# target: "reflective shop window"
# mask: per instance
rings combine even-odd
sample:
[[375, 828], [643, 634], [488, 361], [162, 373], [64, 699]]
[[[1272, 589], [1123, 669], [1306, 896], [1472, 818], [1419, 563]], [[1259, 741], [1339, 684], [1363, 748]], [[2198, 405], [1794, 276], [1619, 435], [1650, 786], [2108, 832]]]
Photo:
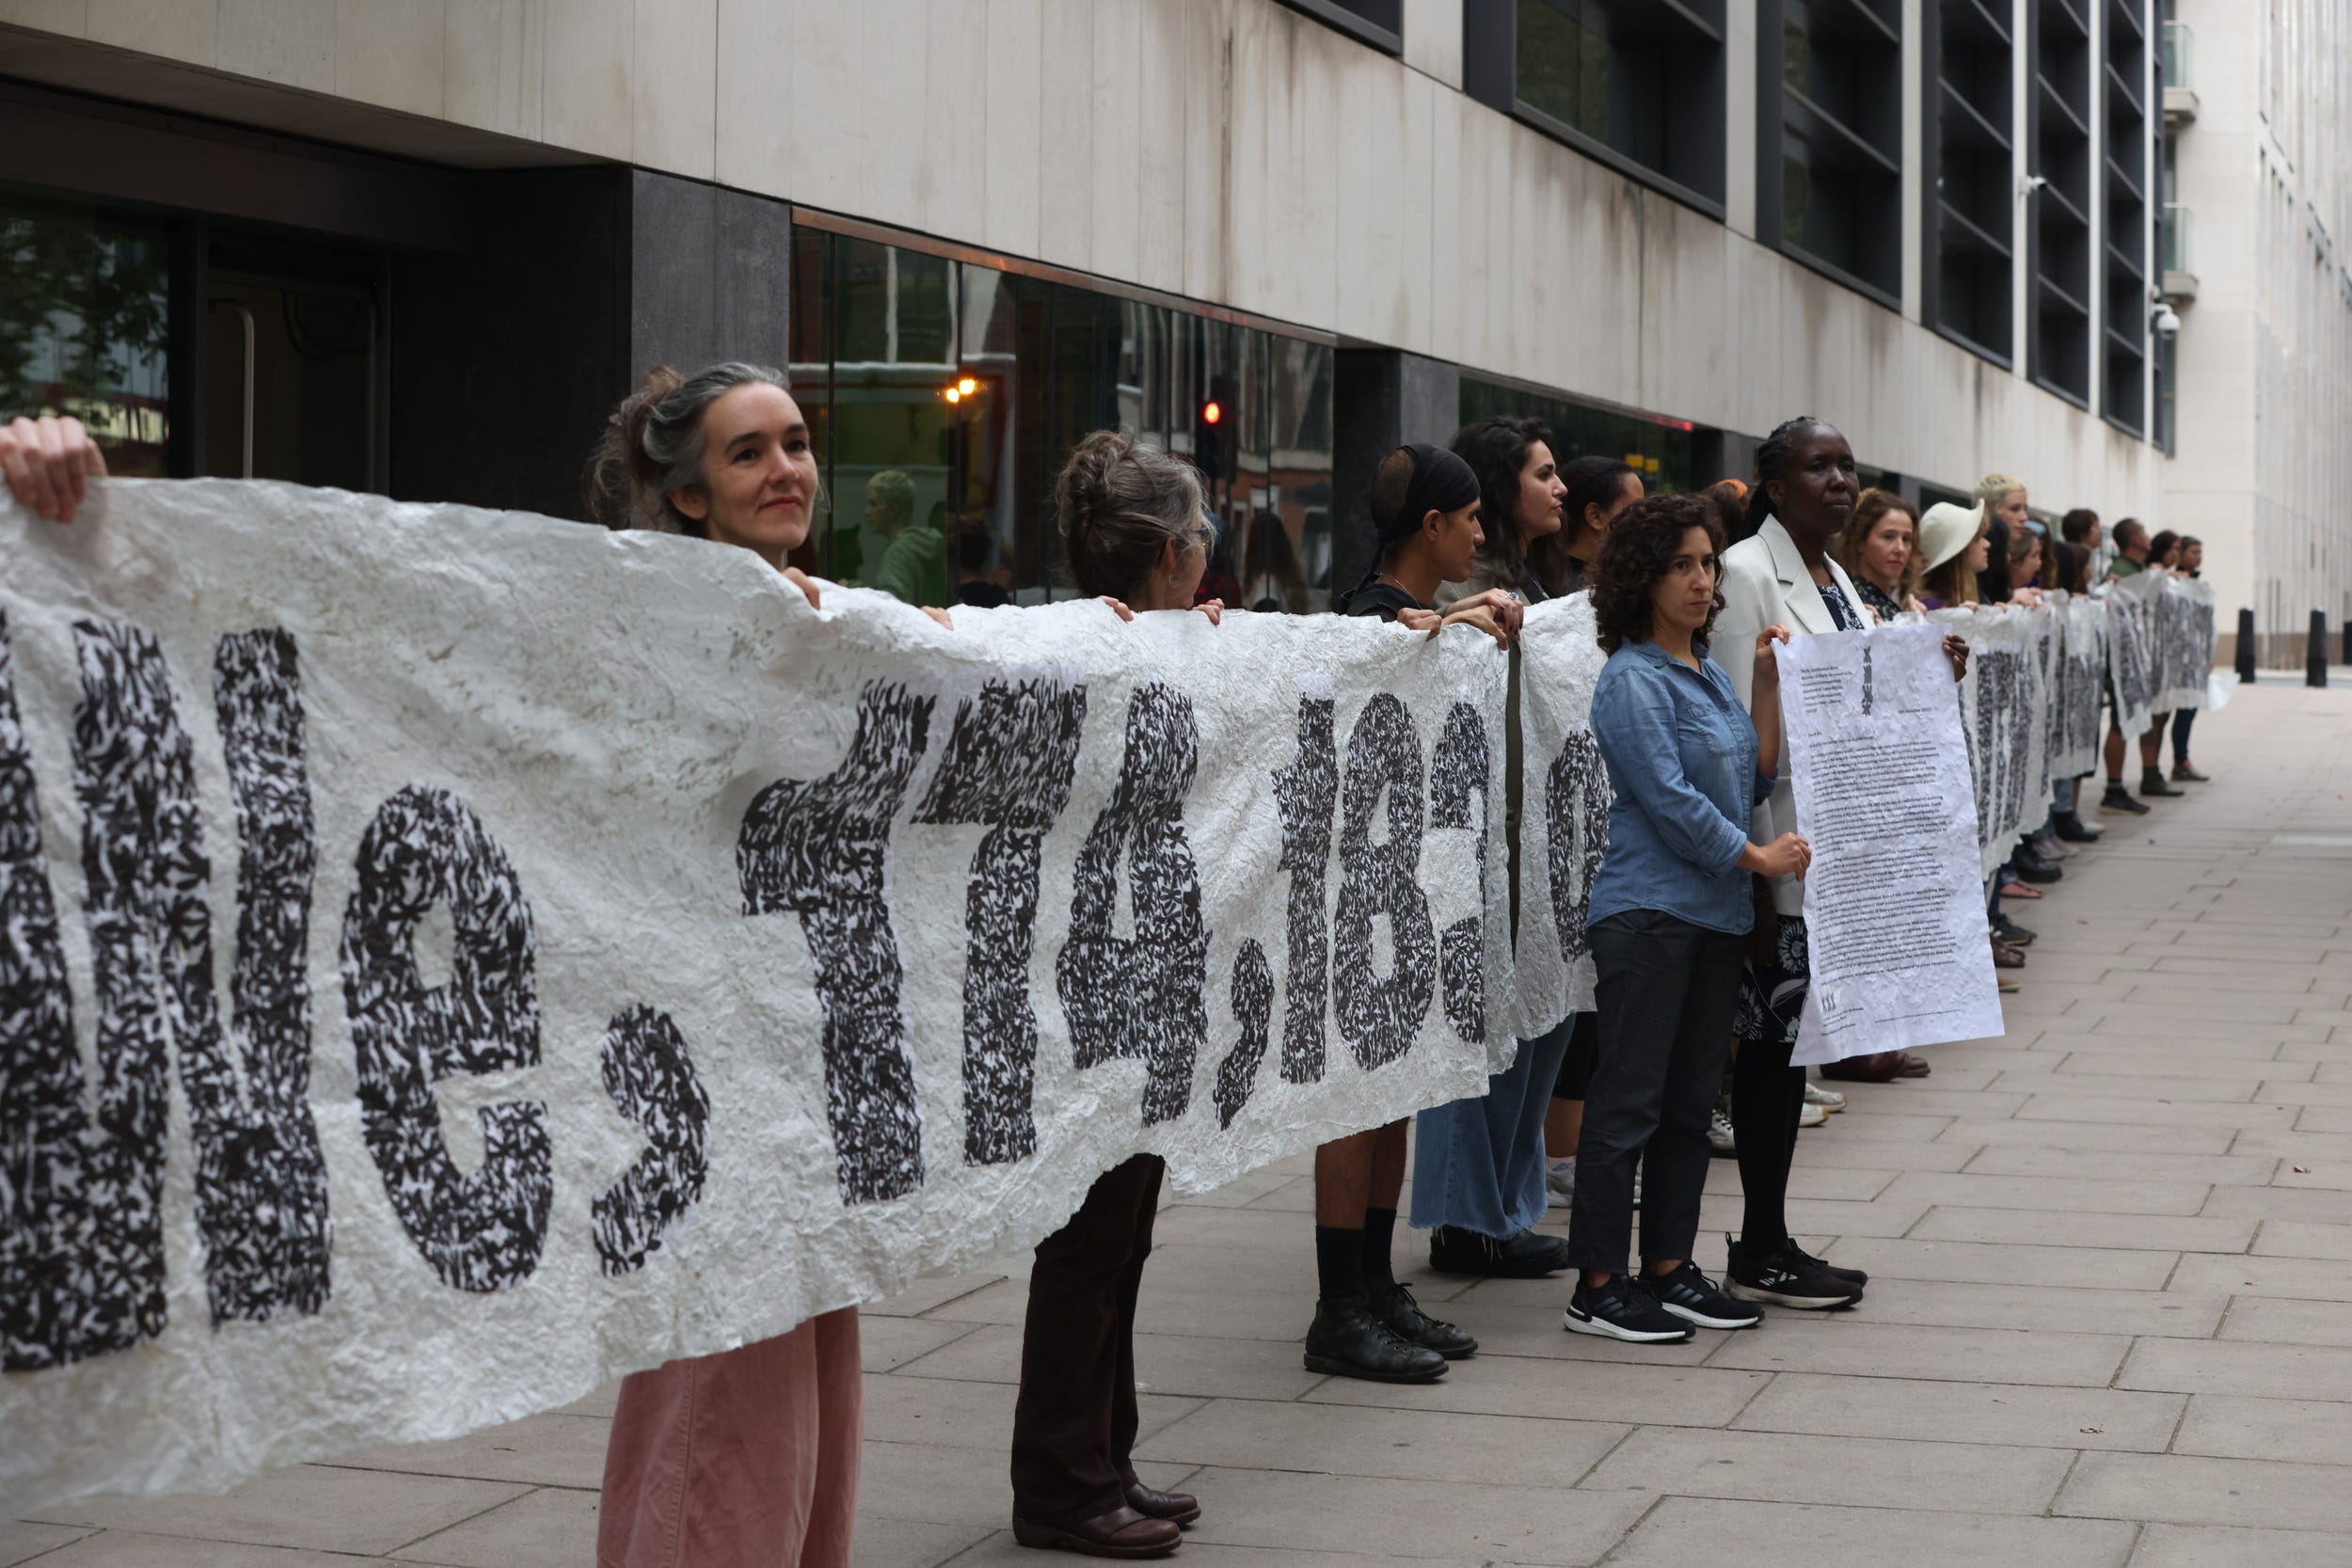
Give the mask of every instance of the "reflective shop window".
[[1472, 96], [1702, 205], [1720, 203], [1724, 192], [1724, 62], [1723, 0], [1490, 0], [1465, 10], [1466, 87]]
[[1095, 429], [1121, 426], [1199, 467], [1217, 534], [1201, 594], [1288, 610], [1326, 608], [1329, 590], [1330, 348], [1175, 309], [803, 227], [795, 232], [792, 381], [816, 435], [825, 485], [806, 565], [836, 580], [883, 588], [914, 602], [934, 605], [1034, 604], [1074, 594], [1055, 512], [1054, 482], [1073, 445]]
[[169, 247], [161, 231], [110, 223], [87, 212], [11, 204], [0, 207], [0, 418], [51, 414], [79, 418], [104, 450], [110, 471], [139, 478], [166, 475], [170, 418], [167, 356]]
[[1642, 473], [1645, 488], [1653, 494], [1702, 488], [1729, 475], [1698, 473], [1693, 432], [1686, 422], [1634, 415], [1464, 375], [1458, 403], [1463, 424], [1492, 415], [1539, 418], [1552, 430], [1554, 457], [1562, 466], [1579, 456], [1598, 455], [1622, 460]]

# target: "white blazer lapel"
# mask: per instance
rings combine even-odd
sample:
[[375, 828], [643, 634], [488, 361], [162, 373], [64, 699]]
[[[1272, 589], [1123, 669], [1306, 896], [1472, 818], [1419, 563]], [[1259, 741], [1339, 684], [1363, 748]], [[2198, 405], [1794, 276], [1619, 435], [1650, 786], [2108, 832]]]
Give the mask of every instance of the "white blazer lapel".
[[1838, 629], [1797, 548], [1777, 517], [1768, 519], [1760, 532], [1770, 547], [1776, 575], [1782, 586], [1782, 603], [1801, 629], [1809, 633], [1831, 633]]

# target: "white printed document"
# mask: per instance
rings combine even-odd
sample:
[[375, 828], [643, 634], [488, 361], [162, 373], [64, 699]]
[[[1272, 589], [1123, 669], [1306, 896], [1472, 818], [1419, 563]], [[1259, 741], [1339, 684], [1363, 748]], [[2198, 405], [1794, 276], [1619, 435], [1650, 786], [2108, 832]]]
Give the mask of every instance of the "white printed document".
[[1814, 852], [1803, 891], [1812, 974], [1792, 1061], [1808, 1066], [1886, 1050], [2002, 1035], [2004, 1023], [1991, 958], [1975, 800], [1957, 689], [1935, 625], [1801, 637], [1778, 647], [1783, 719], [1800, 831]]

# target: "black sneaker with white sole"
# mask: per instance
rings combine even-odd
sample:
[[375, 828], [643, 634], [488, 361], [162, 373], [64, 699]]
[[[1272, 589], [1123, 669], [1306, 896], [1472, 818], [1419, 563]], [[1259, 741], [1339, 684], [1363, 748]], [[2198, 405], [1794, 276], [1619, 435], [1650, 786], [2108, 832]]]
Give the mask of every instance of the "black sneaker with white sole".
[[1789, 1245], [1777, 1246], [1768, 1251], [1757, 1251], [1735, 1241], [1731, 1246], [1726, 1275], [1728, 1293], [1741, 1300], [1802, 1310], [1828, 1310], [1851, 1306], [1861, 1298], [1862, 1289]]
[[1695, 1333], [1688, 1321], [1667, 1311], [1637, 1279], [1620, 1273], [1597, 1288], [1580, 1281], [1563, 1318], [1566, 1331], [1639, 1343], [1688, 1342]]
[[1837, 1264], [1810, 1255], [1791, 1242], [1788, 1245], [1788, 1250], [1792, 1256], [1791, 1260], [1801, 1266], [1808, 1265], [1827, 1275], [1850, 1282], [1859, 1293], [1868, 1284], [1868, 1276], [1865, 1271]]
[[1755, 1326], [1764, 1316], [1760, 1307], [1733, 1299], [1712, 1284], [1695, 1263], [1685, 1259], [1674, 1272], [1664, 1275], [1646, 1273], [1642, 1277], [1643, 1288], [1668, 1312], [1698, 1327], [1731, 1331]]

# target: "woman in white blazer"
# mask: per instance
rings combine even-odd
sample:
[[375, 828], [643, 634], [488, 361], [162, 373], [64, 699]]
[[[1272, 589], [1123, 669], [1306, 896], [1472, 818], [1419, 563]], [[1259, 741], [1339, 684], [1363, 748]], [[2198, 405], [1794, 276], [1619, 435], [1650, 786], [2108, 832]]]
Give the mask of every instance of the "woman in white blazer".
[[[1859, 1301], [1867, 1277], [1863, 1271], [1835, 1267], [1804, 1252], [1788, 1232], [1784, 1204], [1806, 1076], [1789, 1062], [1810, 975], [1801, 884], [1792, 877], [1757, 881], [1757, 919], [1735, 1024], [1738, 1042], [1733, 1069], [1733, 1121], [1745, 1205], [1740, 1241], [1732, 1243], [1726, 1275], [1732, 1295], [1783, 1307], [1821, 1309]], [[1723, 646], [1746, 646], [1767, 626], [1786, 623], [1796, 635], [1861, 629], [1876, 619], [1828, 547], [1853, 513], [1861, 488], [1851, 450], [1844, 436], [1820, 420], [1805, 416], [1777, 427], [1757, 451], [1757, 477], [1747, 497], [1747, 536], [1724, 553], [1721, 584], [1725, 604], [1715, 632]], [[1788, 752], [1783, 748], [1773, 792], [1756, 808], [1751, 835], [1764, 843], [1797, 829]], [[1727, 671], [1743, 704], [1753, 707], [1752, 669], [1737, 659]], [[1945, 644], [1957, 673], [1965, 669], [1966, 644], [1949, 637]]]
[[[1859, 1300], [1867, 1277], [1860, 1271], [1837, 1269], [1804, 1252], [1787, 1231], [1785, 1201], [1806, 1073], [1789, 1063], [1809, 974], [1801, 884], [1793, 876], [1757, 881], [1757, 920], [1750, 940], [1750, 961], [1734, 1022], [1739, 1043], [1733, 1068], [1733, 1121], [1745, 1205], [1741, 1239], [1731, 1245], [1727, 1288], [1737, 1297], [1788, 1307], [1825, 1310]], [[1796, 635], [1858, 629], [1876, 623], [1865, 601], [1827, 547], [1852, 514], [1861, 487], [1850, 445], [1837, 431], [1815, 418], [1783, 423], [1760, 447], [1745, 520], [1750, 533], [1723, 556], [1721, 588], [1725, 602], [1715, 634], [1722, 647], [1750, 647], [1765, 627], [1785, 623]], [[1751, 835], [1765, 844], [1797, 829], [1786, 749], [1782, 750], [1773, 792], [1756, 807]], [[1753, 669], [1736, 658], [1725, 666], [1742, 704], [1753, 707]]]

